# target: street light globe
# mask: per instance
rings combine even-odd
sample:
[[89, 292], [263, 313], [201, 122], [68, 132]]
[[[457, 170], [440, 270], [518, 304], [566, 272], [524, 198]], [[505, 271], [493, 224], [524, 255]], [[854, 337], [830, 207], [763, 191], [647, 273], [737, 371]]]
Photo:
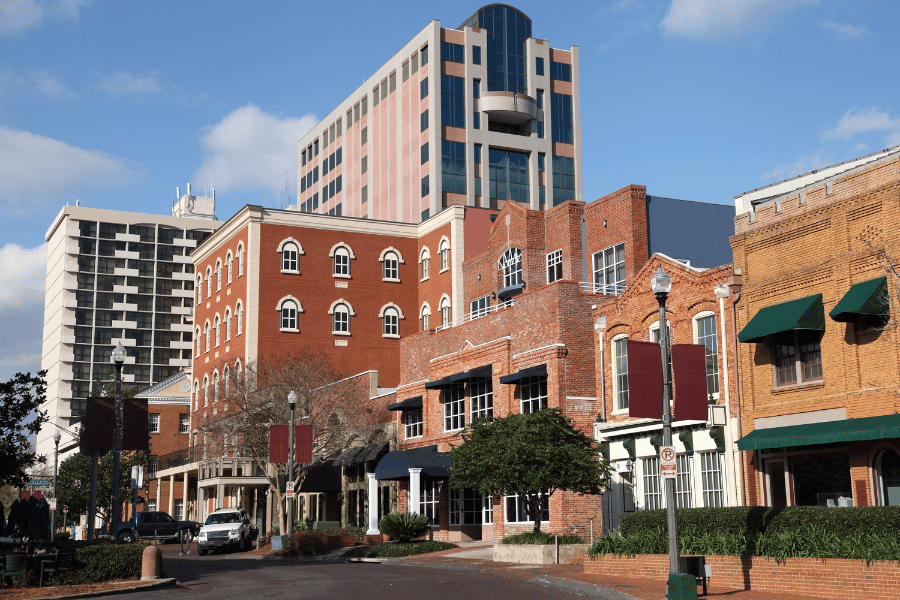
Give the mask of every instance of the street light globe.
[[297, 401], [297, 397], [296, 393], [292, 390], [288, 395], [288, 401], [291, 407], [294, 407]]
[[657, 294], [662, 293], [668, 294], [670, 292], [672, 280], [670, 276], [665, 272], [661, 265], [651, 278], [651, 287], [653, 292]]
[[59, 431], [56, 431], [53, 436], [53, 441], [54, 439], [55, 444], [59, 445], [61, 438], [61, 433], [60, 435]]
[[126, 355], [125, 349], [120, 341], [111, 354], [112, 362], [117, 363], [124, 363]]

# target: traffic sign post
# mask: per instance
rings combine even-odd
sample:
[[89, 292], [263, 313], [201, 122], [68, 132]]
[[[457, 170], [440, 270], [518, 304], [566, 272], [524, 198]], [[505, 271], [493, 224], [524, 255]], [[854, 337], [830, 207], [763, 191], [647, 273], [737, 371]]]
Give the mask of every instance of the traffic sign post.
[[663, 479], [675, 479], [677, 472], [676, 455], [675, 446], [662, 446], [660, 449], [660, 474]]
[[292, 499], [294, 496], [294, 482], [289, 480], [286, 484], [286, 498]]

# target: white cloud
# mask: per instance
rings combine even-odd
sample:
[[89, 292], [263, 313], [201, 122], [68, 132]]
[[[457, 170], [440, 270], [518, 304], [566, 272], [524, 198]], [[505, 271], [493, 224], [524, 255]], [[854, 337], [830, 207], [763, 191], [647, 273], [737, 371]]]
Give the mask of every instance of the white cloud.
[[0, 36], [14, 36], [19, 35], [30, 29], [41, 27], [47, 20], [53, 20], [58, 22], [77, 19], [82, 8], [90, 4], [89, 0], [0, 0]]
[[142, 169], [135, 163], [100, 152], [82, 149], [48, 137], [0, 126], [0, 215], [25, 214], [40, 208], [39, 204], [44, 203], [44, 208], [62, 203], [79, 189], [95, 189], [99, 187], [120, 186], [133, 182]]
[[[873, 107], [859, 109], [849, 109], [834, 128], [824, 133], [824, 139], [832, 139], [836, 138], [848, 140], [858, 135], [876, 132], [884, 132], [887, 136], [888, 146], [897, 145], [900, 141], [900, 118], [892, 117], [888, 111]], [[890, 143], [893, 139], [897, 143]]]
[[319, 121], [314, 115], [309, 114], [299, 118], [282, 118], [269, 114], [251, 103], [230, 113], [222, 121], [204, 131], [200, 141], [206, 155], [203, 163], [194, 176], [193, 181], [209, 182], [218, 190], [235, 190], [248, 191], [256, 189], [280, 190], [284, 188], [286, 172], [294, 188], [297, 169], [297, 141]]
[[34, 248], [24, 248], [12, 243], [0, 247], [0, 381], [5, 381], [18, 372], [35, 372], [40, 368], [47, 245], [43, 243]]
[[839, 24], [829, 19], [819, 23], [820, 27], [831, 34], [840, 39], [854, 41], [862, 40], [870, 35], [869, 31], [863, 26], [855, 26], [848, 24]]
[[661, 22], [662, 29], [672, 35], [694, 39], [721, 39], [729, 35], [764, 29], [768, 27], [783, 15], [796, 7], [818, 3], [820, 0], [673, 0], [669, 11]]
[[837, 162], [827, 153], [823, 149], [815, 153], [800, 157], [793, 161], [779, 164], [770, 171], [762, 176], [763, 181], [779, 181], [791, 178], [795, 176], [803, 174], [828, 166]]
[[45, 276], [47, 256], [47, 247], [46, 243], [30, 249], [22, 247], [14, 243], [8, 243], [0, 248], [0, 312], [37, 304], [43, 304], [45, 287]]
[[0, 69], [0, 96], [13, 96], [24, 97], [43, 96], [55, 101], [65, 101], [75, 99], [78, 95], [46, 69], [30, 72], [23, 75], [11, 69]]
[[152, 71], [144, 74], [134, 74], [123, 71], [118, 72], [102, 77], [98, 87], [114, 96], [128, 96], [145, 97], [158, 95], [174, 87], [160, 81], [156, 72]]

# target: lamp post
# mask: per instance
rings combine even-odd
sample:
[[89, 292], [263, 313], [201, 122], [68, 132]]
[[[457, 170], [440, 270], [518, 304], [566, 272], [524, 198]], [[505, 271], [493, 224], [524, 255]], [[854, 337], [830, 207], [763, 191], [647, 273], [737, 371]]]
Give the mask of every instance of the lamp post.
[[[671, 376], [669, 365], [670, 340], [666, 317], [666, 301], [671, 288], [672, 279], [660, 266], [656, 272], [651, 278], [651, 287], [656, 296], [659, 306], [659, 322], [660, 344], [663, 378], [662, 418], [663, 424], [663, 446], [672, 446], [672, 424], [671, 401], [672, 397]], [[680, 573], [678, 539], [676, 513], [676, 491], [674, 478], [666, 478], [664, 482], [667, 513], [667, 518], [669, 545], [669, 574]]]
[[[53, 438], [55, 445], [54, 470], [53, 483], [53, 495], [54, 501], [57, 497], [58, 460], [59, 445], [61, 438], [61, 436], [58, 430], [54, 432]], [[55, 519], [56, 509], [51, 512], [51, 539], [55, 534]]]
[[126, 355], [123, 345], [120, 341], [112, 352], [111, 357], [116, 369], [115, 390], [115, 408], [113, 458], [113, 463], [111, 509], [111, 526], [110, 530], [114, 540], [118, 533], [118, 526], [121, 514], [120, 497], [120, 464], [121, 442], [122, 403], [121, 392], [121, 374]]
[[[288, 400], [290, 408], [290, 425], [289, 442], [288, 471], [287, 482], [293, 485], [295, 465], [294, 467], [295, 435], [294, 414], [297, 397], [296, 393], [292, 390], [288, 395]], [[294, 503], [293, 494], [287, 498], [288, 508], [288, 518], [286, 527], [288, 536], [292, 536], [293, 530]]]

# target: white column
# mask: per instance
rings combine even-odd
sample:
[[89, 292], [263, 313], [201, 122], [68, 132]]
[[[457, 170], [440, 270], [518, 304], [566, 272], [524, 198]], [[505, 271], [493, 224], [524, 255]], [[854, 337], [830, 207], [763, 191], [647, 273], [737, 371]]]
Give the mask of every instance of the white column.
[[369, 526], [366, 535], [378, 535], [380, 532], [378, 528], [378, 507], [379, 495], [378, 482], [375, 477], [375, 473], [367, 473], [368, 483], [368, 494]]
[[183, 480], [182, 488], [183, 504], [183, 510], [182, 519], [186, 520], [190, 519], [189, 515], [193, 516], [193, 510], [191, 510], [189, 503], [188, 483], [189, 474], [186, 470], [182, 472]]
[[410, 477], [410, 481], [408, 493], [408, 512], [411, 513], [421, 514], [420, 497], [421, 499], [421, 481], [420, 477], [421, 473], [421, 468], [410, 468], [409, 471]]
[[224, 506], [224, 484], [217, 484], [217, 492], [216, 509], [223, 508]]
[[175, 478], [174, 474], [169, 476], [169, 488], [168, 509], [168, 513], [170, 516], [174, 514], [174, 505], [175, 483]]

